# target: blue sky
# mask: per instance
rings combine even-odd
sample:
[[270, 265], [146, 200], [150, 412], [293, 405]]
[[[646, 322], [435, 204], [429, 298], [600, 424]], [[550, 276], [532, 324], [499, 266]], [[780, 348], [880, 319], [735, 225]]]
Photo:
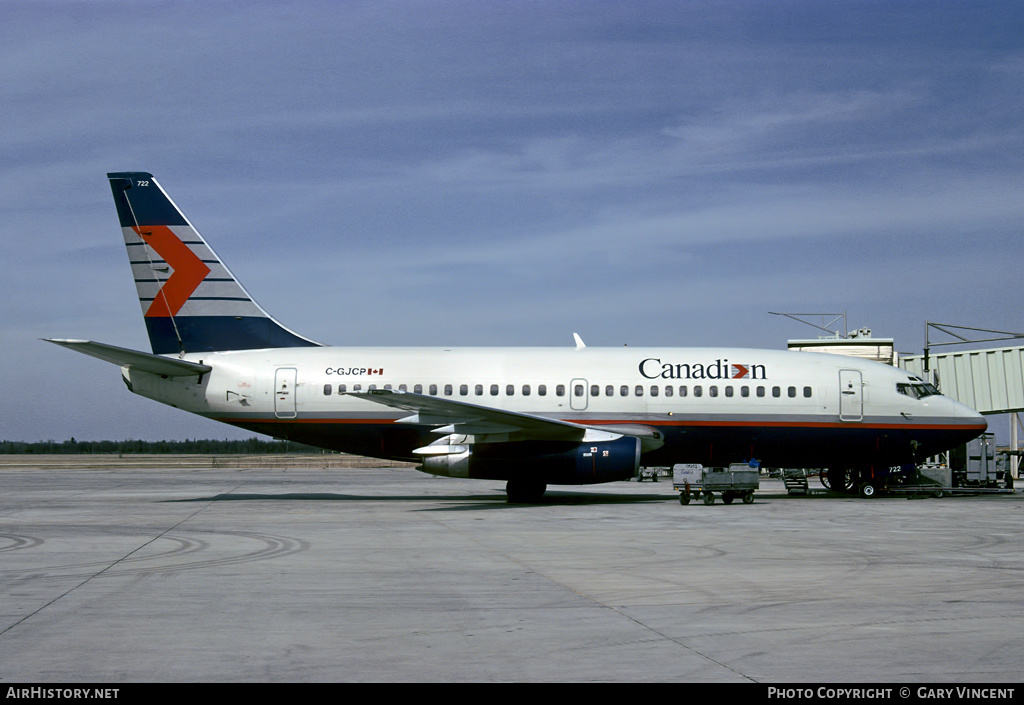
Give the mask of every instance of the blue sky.
[[768, 312], [847, 311], [849, 328], [866, 326], [907, 352], [920, 353], [926, 320], [1017, 331], [1024, 197], [1024, 4], [1019, 2], [619, 1], [193, 2], [0, 0], [0, 158], [1, 343], [7, 376], [0, 439], [237, 437], [237, 432], [130, 395], [113, 367], [39, 341], [43, 337], [87, 338], [140, 349], [148, 346], [105, 174], [109, 171], [150, 170], [263, 306], [288, 326], [313, 339], [336, 345], [478, 345], [569, 346], [576, 331], [591, 345], [734, 345], [775, 348], [816, 331]]

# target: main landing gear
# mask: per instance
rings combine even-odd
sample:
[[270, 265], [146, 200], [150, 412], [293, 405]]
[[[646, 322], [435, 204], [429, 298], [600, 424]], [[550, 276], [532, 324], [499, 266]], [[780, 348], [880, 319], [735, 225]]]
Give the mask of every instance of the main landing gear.
[[546, 491], [547, 484], [543, 481], [527, 478], [508, 479], [506, 486], [507, 501], [510, 503], [535, 503], [540, 501]]
[[838, 468], [828, 468], [820, 477], [822, 485], [835, 492], [848, 492], [854, 488], [855, 472], [849, 468], [840, 467]]
[[822, 485], [834, 492], [852, 494], [858, 494], [861, 498], [869, 499], [877, 496], [879, 487], [877, 478], [872, 477], [871, 473], [855, 468], [837, 467], [839, 468], [830, 468], [823, 472], [820, 477]]

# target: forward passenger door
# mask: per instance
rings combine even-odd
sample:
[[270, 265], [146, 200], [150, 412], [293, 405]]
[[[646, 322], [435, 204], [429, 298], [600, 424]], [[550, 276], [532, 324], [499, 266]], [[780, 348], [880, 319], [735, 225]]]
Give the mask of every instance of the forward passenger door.
[[840, 421], [858, 422], [863, 420], [863, 384], [862, 375], [859, 370], [840, 370], [839, 374], [840, 388]]

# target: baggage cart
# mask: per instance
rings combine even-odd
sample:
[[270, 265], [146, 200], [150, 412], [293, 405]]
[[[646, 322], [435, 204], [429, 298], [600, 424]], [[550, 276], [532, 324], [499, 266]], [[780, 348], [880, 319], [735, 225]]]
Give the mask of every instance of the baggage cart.
[[752, 504], [754, 493], [759, 487], [760, 468], [755, 464], [747, 463], [737, 463], [725, 468], [706, 468], [698, 464], [678, 464], [673, 467], [673, 488], [680, 492], [680, 503], [687, 506], [691, 499], [703, 498], [704, 505], [714, 504], [716, 494], [721, 495], [723, 503], [730, 504], [739, 497], [746, 504]]

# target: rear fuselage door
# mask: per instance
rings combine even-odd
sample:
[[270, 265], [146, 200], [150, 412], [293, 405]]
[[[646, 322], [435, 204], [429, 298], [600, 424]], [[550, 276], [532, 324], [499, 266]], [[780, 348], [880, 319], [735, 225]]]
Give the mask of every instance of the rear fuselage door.
[[275, 373], [275, 416], [279, 418], [295, 418], [297, 414], [296, 385], [297, 369], [290, 368], [278, 368]]

